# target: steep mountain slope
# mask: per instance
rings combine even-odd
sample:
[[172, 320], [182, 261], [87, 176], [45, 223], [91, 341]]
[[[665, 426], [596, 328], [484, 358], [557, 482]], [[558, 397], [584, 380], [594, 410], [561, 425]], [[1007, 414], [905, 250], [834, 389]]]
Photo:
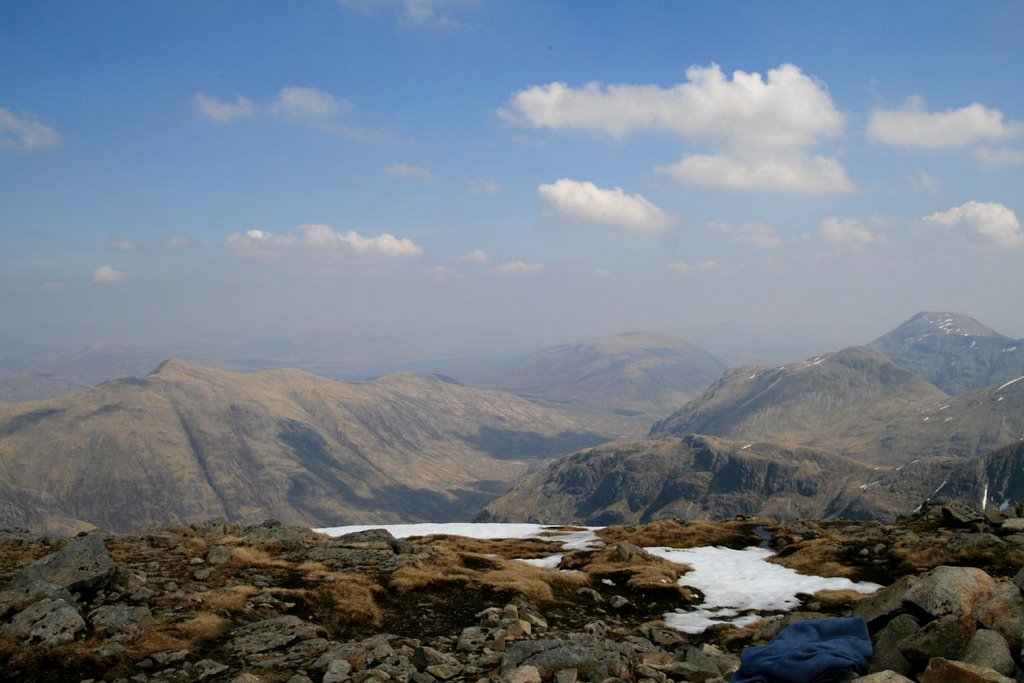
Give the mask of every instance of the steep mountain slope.
[[0, 509], [6, 519], [37, 527], [74, 525], [82, 521], [115, 530], [218, 516], [238, 521], [275, 517], [287, 523], [314, 525], [376, 521], [466, 519], [537, 461], [603, 441], [603, 436], [584, 432], [573, 419], [505, 393], [471, 389], [428, 375], [394, 375], [363, 383], [336, 382], [293, 369], [241, 374], [171, 360], [146, 377], [111, 381], [74, 396], [25, 404], [0, 404]]
[[[825, 518], [850, 507], [861, 491], [860, 485], [876, 474], [870, 466], [814, 449], [781, 447], [770, 443], [726, 441], [709, 437], [691, 436], [680, 439], [617, 442], [589, 449], [558, 460], [520, 482], [501, 498], [489, 504], [478, 519], [484, 521], [594, 524], [641, 523], [664, 518], [699, 519], [722, 519], [742, 514], [787, 518], [806, 517]], [[889, 517], [893, 513], [880, 507], [869, 511], [867, 517]]]
[[616, 335], [545, 349], [518, 360], [452, 372], [458, 379], [470, 385], [506, 390], [543, 405], [608, 416], [615, 425], [627, 425], [626, 430], [641, 435], [653, 419], [681, 405], [701, 392], [725, 370], [725, 366], [708, 352], [681, 339], [657, 331]]
[[871, 342], [869, 346], [951, 395], [957, 395], [1003, 383], [1024, 374], [1024, 340], [1015, 340], [998, 333], [972, 318], [958, 314], [941, 312], [921, 312], [895, 329]]
[[871, 349], [855, 347], [793, 365], [774, 368], [750, 368], [728, 371], [703, 395], [651, 428], [650, 437], [680, 436], [694, 432], [727, 438], [761, 440], [815, 447], [876, 464], [897, 465], [924, 456], [974, 456], [1012, 442], [1024, 431], [1024, 381], [952, 398]]

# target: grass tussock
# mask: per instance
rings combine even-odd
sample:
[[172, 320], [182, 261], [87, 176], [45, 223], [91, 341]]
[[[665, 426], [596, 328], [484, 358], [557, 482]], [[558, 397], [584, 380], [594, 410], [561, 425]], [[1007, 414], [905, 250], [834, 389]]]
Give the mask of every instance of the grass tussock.
[[790, 568], [802, 574], [834, 578], [855, 578], [858, 573], [857, 568], [850, 565], [846, 559], [851, 547], [833, 538], [824, 537], [787, 545], [767, 561]]
[[202, 538], [194, 537], [184, 537], [181, 541], [181, 545], [188, 551], [191, 556], [204, 556], [208, 550], [208, 545]]
[[289, 563], [275, 558], [263, 549], [241, 546], [230, 549], [230, 563], [235, 566], [250, 567], [266, 566], [291, 567]]
[[607, 579], [613, 581], [617, 585], [624, 585], [635, 593], [663, 593], [673, 596], [686, 597], [686, 592], [677, 583], [680, 576], [692, 569], [687, 566], [674, 563], [662, 558], [647, 554], [639, 554], [624, 560], [615, 546], [596, 551], [572, 551], [563, 556], [562, 567], [580, 570], [594, 583]]
[[168, 650], [177, 650], [189, 648], [189, 640], [174, 634], [174, 627], [167, 624], [166, 620], [159, 620], [154, 626], [142, 634], [131, 646], [131, 652], [134, 657], [143, 658], [153, 653]]
[[353, 625], [366, 626], [376, 626], [380, 624], [384, 616], [376, 598], [386, 590], [373, 577], [362, 573], [329, 573], [321, 578], [317, 586], [309, 595], [310, 603], [317, 606], [317, 610], [321, 620], [329, 628], [349, 627]]
[[851, 589], [825, 589], [815, 593], [813, 596], [825, 609], [832, 609], [852, 605], [865, 598], [865, 594]]
[[586, 576], [537, 567], [518, 561], [505, 558], [457, 551], [461, 543], [451, 544], [446, 540], [433, 543], [434, 554], [421, 562], [401, 568], [392, 574], [389, 581], [390, 588], [399, 592], [405, 592], [427, 587], [457, 584], [476, 589], [486, 587], [494, 590], [518, 593], [529, 600], [542, 602], [554, 600], [553, 586], [580, 586], [586, 583]]
[[192, 643], [219, 638], [229, 630], [232, 624], [230, 620], [211, 612], [200, 612], [191, 618], [173, 625], [172, 630], [175, 635], [188, 642]]
[[212, 610], [225, 610], [230, 613], [239, 612], [245, 610], [249, 599], [261, 592], [257, 587], [249, 585], [241, 585], [228, 588], [216, 589], [197, 594], [201, 599], [203, 605]]
[[689, 548], [705, 546], [721, 546], [737, 549], [759, 544], [760, 539], [751, 530], [760, 524], [772, 524], [768, 521], [751, 519], [714, 522], [702, 520], [687, 521], [675, 520], [662, 520], [639, 526], [629, 525], [609, 527], [597, 531], [597, 535], [608, 545], [626, 542], [644, 547], [664, 546], [676, 548]]
[[532, 559], [546, 557], [560, 552], [562, 543], [534, 538], [530, 539], [477, 539], [454, 536], [436, 536], [427, 539], [436, 543], [443, 543], [444, 547], [452, 551], [482, 555], [496, 555], [505, 559]]

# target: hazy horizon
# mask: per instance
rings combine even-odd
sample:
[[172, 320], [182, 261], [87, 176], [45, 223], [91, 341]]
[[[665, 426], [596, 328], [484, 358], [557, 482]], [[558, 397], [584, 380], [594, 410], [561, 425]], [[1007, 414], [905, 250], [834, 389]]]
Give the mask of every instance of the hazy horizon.
[[365, 358], [368, 365], [521, 353], [540, 347], [629, 331], [664, 330], [728, 357], [761, 348], [817, 352], [868, 342], [923, 310], [962, 312], [1011, 337], [1024, 338], [1024, 237], [1019, 218], [1024, 175], [1023, 3], [860, 3], [856, 7], [813, 3], [531, 3], [473, 0], [316, 0], [295, 5], [271, 2], [77, 3], [42, 1], [4, 3], [0, 20], [0, 356], [109, 343], [174, 346], [201, 344], [324, 357]]

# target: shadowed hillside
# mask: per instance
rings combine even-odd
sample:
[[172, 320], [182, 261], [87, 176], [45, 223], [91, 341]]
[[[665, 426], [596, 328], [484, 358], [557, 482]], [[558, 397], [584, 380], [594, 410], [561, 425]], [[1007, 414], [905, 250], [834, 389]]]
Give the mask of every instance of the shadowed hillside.
[[111, 381], [70, 397], [25, 404], [0, 404], [0, 512], [4, 523], [41, 528], [77, 528], [83, 522], [115, 530], [219, 516], [238, 521], [274, 517], [290, 523], [310, 526], [375, 521], [467, 519], [536, 462], [604, 441], [601, 435], [586, 432], [573, 419], [508, 394], [470, 389], [430, 375], [394, 375], [363, 383], [342, 383], [291, 369], [239, 374], [170, 360], [148, 376]]

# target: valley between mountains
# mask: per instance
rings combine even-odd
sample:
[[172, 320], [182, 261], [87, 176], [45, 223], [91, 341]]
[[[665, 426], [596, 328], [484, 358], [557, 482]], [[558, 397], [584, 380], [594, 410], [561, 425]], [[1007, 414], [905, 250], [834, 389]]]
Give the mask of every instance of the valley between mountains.
[[727, 368], [710, 353], [669, 335], [650, 333], [621, 335], [547, 349], [517, 360], [455, 367], [447, 374], [399, 373], [360, 382], [342, 382], [292, 368], [239, 372], [168, 359], [146, 375], [104, 381], [84, 391], [39, 401], [0, 403], [0, 524], [67, 535], [93, 526], [118, 531], [219, 517], [243, 524], [270, 518], [309, 527], [381, 522], [483, 520], [602, 524], [648, 522], [666, 518], [719, 519], [742, 515], [891, 520], [930, 499], [961, 500], [975, 506], [1009, 507], [1024, 499], [1024, 343], [1005, 337], [964, 315], [923, 312], [873, 342], [774, 367]]

